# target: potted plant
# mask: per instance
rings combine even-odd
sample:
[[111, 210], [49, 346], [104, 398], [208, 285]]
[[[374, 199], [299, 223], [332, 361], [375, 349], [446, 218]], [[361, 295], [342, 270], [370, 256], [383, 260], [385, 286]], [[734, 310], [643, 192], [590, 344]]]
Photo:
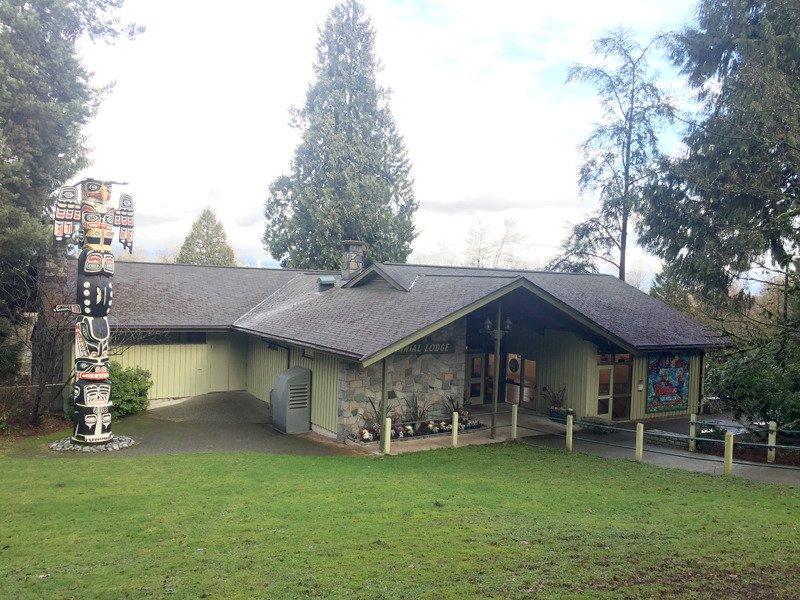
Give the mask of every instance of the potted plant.
[[545, 386], [542, 390], [542, 395], [546, 403], [549, 404], [548, 416], [551, 420], [562, 423], [566, 422], [566, 417], [571, 409], [565, 408], [566, 391], [566, 387], [561, 387], [559, 390], [555, 391]]

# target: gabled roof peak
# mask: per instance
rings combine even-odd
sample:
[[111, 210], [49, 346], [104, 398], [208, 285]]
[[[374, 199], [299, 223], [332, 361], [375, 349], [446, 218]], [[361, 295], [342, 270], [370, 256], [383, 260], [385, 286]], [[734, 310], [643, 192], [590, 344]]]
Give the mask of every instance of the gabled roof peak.
[[416, 277], [410, 283], [403, 278], [399, 278], [393, 275], [390, 270], [386, 269], [383, 263], [375, 263], [363, 269], [342, 286], [344, 288], [352, 288], [357, 287], [371, 280], [375, 277], [381, 278], [398, 291], [408, 292], [412, 287]]

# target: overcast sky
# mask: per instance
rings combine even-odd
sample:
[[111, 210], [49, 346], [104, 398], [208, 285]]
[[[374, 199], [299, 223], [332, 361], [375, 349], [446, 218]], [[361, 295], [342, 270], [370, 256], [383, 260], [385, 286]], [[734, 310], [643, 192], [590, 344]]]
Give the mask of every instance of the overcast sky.
[[[377, 32], [376, 51], [384, 67], [379, 80], [394, 91], [390, 105], [409, 149], [420, 207], [415, 219], [419, 234], [410, 260], [429, 262], [461, 255], [468, 229], [480, 221], [499, 234], [504, 218], [513, 218], [524, 237], [518, 259], [535, 267], [553, 255], [569, 224], [581, 219], [596, 206], [590, 198], [582, 198], [577, 191], [578, 146], [600, 114], [591, 89], [563, 82], [570, 63], [588, 61], [591, 40], [610, 28], [621, 24], [638, 32], [642, 40], [690, 21], [695, 0], [561, 0], [557, 2], [426, 0], [366, 0], [367, 10]], [[141, 253], [154, 255], [177, 248], [202, 208], [210, 205], [221, 217], [240, 264], [274, 265], [262, 246], [263, 204], [270, 181], [287, 171], [300, 134], [289, 126], [288, 108], [301, 104], [311, 79], [317, 31], [334, 2], [323, 0], [284, 2], [220, 2], [127, 0], [123, 17], [146, 26], [147, 30], [133, 42], [83, 46], [84, 58], [98, 83], [117, 82], [87, 131], [94, 165], [84, 173], [95, 177], [130, 181], [136, 204], [136, 246]], [[635, 268], [657, 271], [659, 262], [636, 251], [632, 259]], [[674, 84], [675, 76], [665, 64], [658, 66], [665, 80]]]

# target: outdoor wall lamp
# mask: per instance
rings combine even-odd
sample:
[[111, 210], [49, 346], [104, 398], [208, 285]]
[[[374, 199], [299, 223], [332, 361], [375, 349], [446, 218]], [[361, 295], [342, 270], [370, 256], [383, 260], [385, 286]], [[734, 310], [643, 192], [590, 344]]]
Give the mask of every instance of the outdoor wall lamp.
[[501, 328], [493, 329], [494, 325], [491, 319], [487, 317], [480, 332], [490, 335], [495, 340], [502, 337], [511, 330], [513, 324], [510, 318], [506, 317]]

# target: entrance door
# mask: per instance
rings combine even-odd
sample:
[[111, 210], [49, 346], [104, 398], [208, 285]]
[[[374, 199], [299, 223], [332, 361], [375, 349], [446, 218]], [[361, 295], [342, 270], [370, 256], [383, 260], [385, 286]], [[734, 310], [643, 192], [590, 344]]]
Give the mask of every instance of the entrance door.
[[632, 368], [631, 364], [615, 364], [613, 374], [613, 389], [612, 412], [612, 419], [621, 420], [625, 420], [630, 419], [632, 374]]
[[612, 393], [613, 365], [602, 365], [598, 367], [599, 375], [598, 379], [597, 402], [597, 415], [601, 417], [605, 417], [609, 418], [611, 413]]
[[632, 374], [632, 359], [630, 355], [626, 354], [609, 355], [598, 355], [597, 416], [617, 420], [625, 420], [630, 419]]
[[484, 362], [485, 364], [484, 354], [466, 354], [466, 380], [467, 384], [466, 397], [467, 402], [473, 405], [483, 403], [484, 393]]

